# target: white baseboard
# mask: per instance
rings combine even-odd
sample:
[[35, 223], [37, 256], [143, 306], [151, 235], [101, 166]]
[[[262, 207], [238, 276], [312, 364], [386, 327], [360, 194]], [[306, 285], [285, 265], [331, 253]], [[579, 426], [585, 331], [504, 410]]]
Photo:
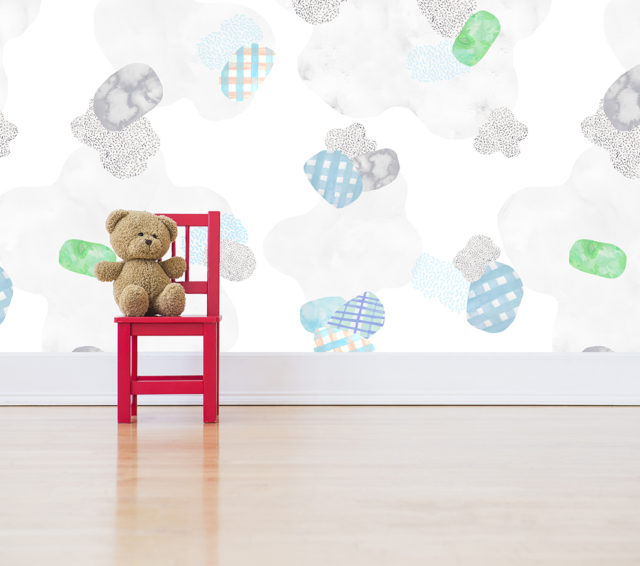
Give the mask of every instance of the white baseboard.
[[[450, 404], [535, 405], [640, 405], [640, 353], [406, 353], [328, 354], [306, 353], [226, 353], [221, 356], [221, 403], [228, 405], [446, 405]], [[0, 405], [114, 405], [116, 400], [116, 356], [112, 353], [0, 353]], [[201, 356], [194, 353], [141, 353], [141, 374], [198, 374], [201, 370]], [[149, 396], [140, 398], [141, 404], [201, 404], [200, 396]]]

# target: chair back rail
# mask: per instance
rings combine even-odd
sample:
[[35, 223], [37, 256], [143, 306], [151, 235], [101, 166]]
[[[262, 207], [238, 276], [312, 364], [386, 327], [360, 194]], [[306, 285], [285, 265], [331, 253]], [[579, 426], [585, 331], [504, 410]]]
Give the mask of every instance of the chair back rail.
[[[176, 281], [183, 286], [186, 294], [207, 294], [207, 316], [219, 316], [219, 308], [220, 232], [220, 211], [211, 211], [206, 214], [183, 214], [163, 213], [163, 215], [173, 219], [179, 227], [185, 227], [185, 253], [186, 269], [183, 281]], [[207, 227], [207, 279], [203, 281], [190, 281], [190, 227]], [[171, 257], [176, 256], [176, 241], [171, 244]]]

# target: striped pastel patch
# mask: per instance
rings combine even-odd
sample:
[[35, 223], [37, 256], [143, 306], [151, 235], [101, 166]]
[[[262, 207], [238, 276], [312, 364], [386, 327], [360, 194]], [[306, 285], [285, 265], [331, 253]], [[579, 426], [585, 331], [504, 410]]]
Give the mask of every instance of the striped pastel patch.
[[307, 160], [304, 166], [304, 171], [310, 183], [322, 198], [337, 208], [345, 207], [355, 201], [362, 193], [362, 178], [351, 160], [345, 155], [339, 151], [333, 151], [323, 150]]
[[518, 274], [510, 266], [497, 262], [491, 262], [482, 277], [470, 285], [467, 304], [467, 321], [473, 326], [488, 333], [497, 333], [503, 331], [511, 325], [515, 318], [523, 296], [523, 289], [522, 282]]
[[374, 346], [365, 338], [346, 329], [339, 329], [327, 327], [317, 328], [314, 334], [315, 352], [367, 352], [374, 351]]
[[221, 71], [220, 83], [223, 94], [231, 100], [239, 102], [247, 100], [258, 88], [268, 75], [273, 67], [275, 54], [270, 48], [254, 43], [239, 48]]

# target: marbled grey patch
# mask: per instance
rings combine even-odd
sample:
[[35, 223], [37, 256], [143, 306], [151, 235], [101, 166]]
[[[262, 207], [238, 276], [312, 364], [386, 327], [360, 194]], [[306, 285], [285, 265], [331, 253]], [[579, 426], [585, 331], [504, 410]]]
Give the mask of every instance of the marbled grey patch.
[[340, 9], [340, 4], [346, 0], [292, 0], [293, 7], [296, 14], [307, 22], [314, 25], [325, 23], [331, 21], [337, 17]]
[[221, 256], [220, 267], [220, 272], [222, 277], [231, 281], [241, 281], [251, 276], [255, 269], [256, 265], [255, 257], [251, 249], [247, 246], [241, 243], [234, 241], [222, 239], [220, 243], [220, 252]]
[[94, 346], [82, 346], [74, 348], [72, 352], [102, 352], [103, 350]]
[[583, 352], [612, 352], [614, 351], [605, 346], [592, 346], [584, 349]]
[[80, 141], [98, 152], [104, 168], [117, 178], [130, 178], [138, 175], [146, 170], [148, 159], [157, 153], [159, 149], [160, 141], [147, 118], [142, 117], [120, 131], [112, 131], [105, 129], [95, 115], [93, 108], [93, 102], [91, 102], [85, 114], [74, 119], [71, 124], [72, 133]]
[[505, 107], [501, 107], [491, 111], [487, 121], [480, 127], [478, 135], [474, 140], [474, 147], [480, 154], [491, 154], [497, 151], [501, 152], [508, 158], [516, 156], [520, 154], [519, 142], [526, 138], [528, 131], [527, 126], [515, 119], [511, 110]]
[[594, 144], [608, 151], [613, 167], [625, 177], [634, 179], [640, 177], [640, 127], [627, 131], [622, 131], [615, 128], [605, 113], [602, 100], [599, 107], [595, 114], [584, 119], [581, 125], [583, 135]]
[[456, 37], [469, 17], [477, 10], [477, 5], [476, 0], [418, 0], [418, 6], [421, 11], [427, 18], [432, 28], [445, 37]]
[[353, 158], [352, 160], [361, 177], [364, 191], [369, 191], [379, 189], [387, 185], [396, 179], [400, 168], [397, 153], [393, 150], [388, 148], [384, 148], [375, 151], [366, 153]]
[[128, 126], [151, 110], [161, 101], [163, 94], [163, 88], [159, 78], [153, 69], [148, 65], [141, 63], [133, 63], [123, 67], [109, 77], [97, 90], [94, 96], [93, 103], [94, 111], [97, 118], [106, 129], [112, 131], [119, 131]]
[[636, 65], [617, 79], [609, 88], [605, 94], [603, 102], [603, 108], [604, 112], [609, 119], [614, 128], [621, 131], [628, 131], [633, 129], [640, 124], [640, 65]]
[[359, 123], [354, 123], [345, 128], [335, 128], [330, 130], [326, 135], [325, 140], [326, 148], [330, 151], [339, 151], [352, 159], [362, 154], [374, 151], [377, 145], [375, 141], [366, 138], [366, 131], [364, 126]]
[[16, 126], [12, 123], [5, 119], [4, 115], [0, 111], [0, 157], [7, 156], [10, 152], [9, 146], [9, 142], [13, 140], [18, 134], [18, 130]]
[[453, 261], [453, 265], [459, 270], [467, 281], [472, 282], [479, 280], [482, 277], [490, 263], [498, 259], [500, 255], [500, 249], [488, 236], [480, 235], [476, 235], [471, 237], [464, 248], [457, 253]]

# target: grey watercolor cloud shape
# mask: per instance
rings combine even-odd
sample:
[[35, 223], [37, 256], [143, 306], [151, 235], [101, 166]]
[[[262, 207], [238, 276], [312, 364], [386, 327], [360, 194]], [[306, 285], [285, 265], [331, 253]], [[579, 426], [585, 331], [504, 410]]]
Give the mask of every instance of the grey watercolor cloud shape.
[[[90, 344], [106, 351], [115, 351], [115, 331], [112, 318], [118, 313], [110, 288], [98, 284], [94, 278], [80, 276], [61, 267], [58, 262], [59, 247], [70, 237], [81, 237], [88, 241], [110, 245], [104, 225], [108, 213], [117, 208], [170, 212], [186, 212], [216, 210], [231, 212], [228, 203], [212, 190], [204, 187], [181, 187], [174, 185], [167, 176], [162, 156], [158, 155], [142, 175], [126, 180], [116, 179], [102, 167], [90, 149], [82, 148], [74, 152], [63, 165], [59, 178], [50, 186], [11, 189], [0, 195], [0, 224], [3, 228], [0, 249], [2, 265], [11, 275], [15, 287], [44, 296], [49, 301], [43, 339], [43, 350], [70, 352], [79, 345]], [[223, 290], [221, 298], [221, 310], [225, 320], [225, 330], [222, 336], [222, 349], [229, 350], [237, 339], [238, 323], [233, 305]], [[188, 308], [198, 302], [190, 297], [187, 302]], [[29, 222], [25, 222], [25, 210], [29, 211]]]
[[389, 108], [397, 106], [410, 108], [433, 133], [450, 138], [467, 138], [475, 135], [487, 116], [489, 108], [513, 107], [517, 97], [517, 78], [513, 63], [513, 50], [517, 42], [531, 34], [547, 15], [551, 0], [487, 0], [481, 7], [499, 17], [502, 31], [487, 55], [469, 73], [456, 76], [450, 80], [423, 82], [413, 79], [406, 63], [408, 54], [417, 46], [436, 45], [442, 42], [442, 35], [433, 29], [427, 18], [421, 13], [416, 0], [349, 0], [342, 9], [339, 17], [314, 28], [309, 42], [299, 57], [299, 74], [313, 91], [328, 104], [343, 114], [359, 118], [378, 115]]
[[[640, 263], [637, 252], [640, 248], [637, 213], [640, 208], [640, 181], [628, 179], [620, 175], [610, 166], [607, 153], [593, 147], [579, 156], [568, 179], [558, 186], [527, 188], [512, 195], [503, 206], [497, 218], [504, 250], [529, 289], [551, 295], [559, 302], [553, 337], [553, 349], [557, 351], [581, 351], [588, 346], [604, 344], [616, 351], [640, 351], [640, 334], [629, 330], [636, 328], [640, 315], [640, 302], [636, 299], [640, 284]], [[623, 277], [611, 280], [587, 275], [569, 265], [569, 251], [574, 242], [581, 238], [613, 243], [629, 253], [629, 261]]]
[[40, 9], [41, 0], [2, 0], [1, 6], [0, 29], [0, 109], [3, 108], [6, 102], [8, 85], [3, 63], [2, 53], [4, 46], [8, 41], [21, 35], [36, 18]]
[[[101, 0], [95, 11], [95, 27], [98, 44], [115, 69], [135, 61], [141, 61], [151, 66], [162, 80], [163, 94], [161, 105], [171, 104], [182, 98], [190, 99], [203, 117], [214, 120], [233, 117], [243, 111], [251, 101], [251, 96], [246, 103], [238, 103], [225, 97], [220, 87], [220, 75], [218, 70], [209, 68], [212, 54], [224, 52], [228, 47], [235, 29], [245, 41], [247, 29], [243, 26], [228, 25], [237, 15], [250, 19], [259, 27], [262, 33], [261, 44], [276, 49], [275, 36], [266, 20], [255, 11], [239, 4], [223, 3], [208, 4], [189, 0], [176, 1], [168, 0]], [[203, 38], [207, 38], [205, 48], [203, 52]], [[211, 43], [221, 42], [219, 46]]]
[[412, 268], [422, 248], [419, 234], [406, 217], [405, 206], [407, 191], [406, 181], [400, 176], [384, 190], [373, 191], [345, 208], [337, 209], [322, 202], [305, 214], [284, 220], [275, 225], [265, 239], [264, 246], [265, 255], [270, 264], [283, 273], [296, 279], [308, 300], [333, 295], [349, 297], [357, 295], [364, 289], [375, 291], [382, 288], [402, 286], [410, 281]]
[[635, 0], [611, 0], [605, 9], [604, 16], [604, 23], [605, 35], [612, 49], [624, 68], [629, 69], [640, 62], [640, 43], [637, 39], [638, 25], [640, 18], [640, 3]]

